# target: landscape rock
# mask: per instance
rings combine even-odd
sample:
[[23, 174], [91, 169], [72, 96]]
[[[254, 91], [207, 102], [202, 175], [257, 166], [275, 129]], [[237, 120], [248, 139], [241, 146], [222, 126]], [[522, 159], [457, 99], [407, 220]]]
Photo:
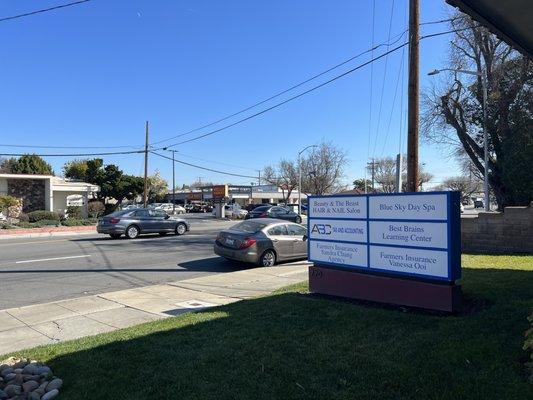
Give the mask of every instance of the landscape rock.
[[38, 382], [31, 380], [26, 382], [22, 385], [22, 387], [24, 392], [27, 393], [31, 392], [38, 388], [39, 386]]
[[41, 400], [41, 394], [37, 393], [39, 392], [33, 391], [35, 392], [31, 392], [28, 397], [28, 400]]
[[8, 398], [7, 392], [6, 394], [1, 388], [0, 391], [0, 400], [4, 400]]
[[7, 385], [4, 389], [5, 393], [10, 397], [13, 397], [17, 395], [21, 394], [22, 390], [21, 386], [17, 385]]
[[17, 375], [14, 373], [10, 373], [6, 375], [5, 374], [4, 378], [6, 382], [8, 382], [16, 378]]
[[56, 378], [49, 383], [46, 388], [46, 392], [48, 392], [52, 391], [56, 389], [60, 389], [63, 383], [62, 379]]
[[38, 369], [37, 374], [40, 375], [44, 375], [51, 374], [52, 372], [52, 370], [47, 366], [40, 366]]
[[25, 374], [34, 375], [38, 375], [39, 367], [37, 364], [32, 364], [30, 363], [23, 368], [22, 373]]
[[59, 392], [59, 390], [57, 389], [52, 389], [54, 390], [47, 392], [43, 397], [42, 395], [41, 400], [51, 400], [58, 396]]
[[14, 369], [12, 367], [8, 366], [7, 366], [1, 371], [0, 376], [1, 376], [5, 378], [6, 376], [7, 375], [13, 373]]

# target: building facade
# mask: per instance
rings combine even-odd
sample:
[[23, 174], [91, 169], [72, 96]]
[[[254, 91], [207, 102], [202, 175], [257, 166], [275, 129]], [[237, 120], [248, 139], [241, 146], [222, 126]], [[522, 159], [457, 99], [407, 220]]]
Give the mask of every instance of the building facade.
[[9, 195], [21, 199], [23, 204], [23, 212], [27, 213], [32, 211], [41, 210], [60, 212], [65, 212], [68, 206], [78, 206], [82, 207], [82, 213], [86, 217], [88, 200], [92, 199], [99, 190], [98, 186], [89, 183], [69, 180], [49, 175], [4, 174], [0, 174], [0, 195]]

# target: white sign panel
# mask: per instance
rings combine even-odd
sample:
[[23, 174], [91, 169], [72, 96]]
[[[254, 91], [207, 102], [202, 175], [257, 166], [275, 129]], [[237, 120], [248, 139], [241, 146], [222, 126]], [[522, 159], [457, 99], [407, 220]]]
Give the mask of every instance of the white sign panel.
[[309, 258], [315, 261], [321, 261], [332, 264], [356, 267], [367, 267], [367, 246], [365, 245], [346, 243], [340, 243], [317, 241], [309, 241]]
[[461, 277], [460, 245], [460, 192], [425, 192], [423, 193], [400, 193], [339, 196], [309, 196], [308, 201], [309, 207], [308, 212], [309, 260], [323, 265], [363, 268], [367, 271], [381, 273], [387, 272], [392, 275], [411, 275], [418, 278], [453, 281]]
[[317, 198], [310, 197], [308, 203], [308, 214], [310, 218], [367, 218], [367, 211], [366, 198], [362, 197], [342, 196], [330, 196]]
[[66, 199], [66, 205], [69, 206], [84, 206], [85, 204], [85, 200], [84, 196], [80, 195], [68, 195]]
[[443, 221], [447, 219], [447, 197], [445, 194], [437, 195], [422, 195], [386, 196], [369, 196], [369, 218], [401, 220], [401, 219], [424, 220], [441, 220]]
[[439, 251], [416, 249], [407, 249], [394, 247], [376, 246], [370, 246], [370, 265], [375, 269], [381, 269], [389, 271], [394, 271], [409, 274], [435, 276], [444, 278], [448, 276], [448, 256], [446, 251]]
[[310, 225], [309, 236], [312, 239], [318, 239], [342, 241], [357, 242], [361, 242], [365, 243], [367, 240], [367, 224], [365, 220], [350, 220], [328, 219], [317, 219]]
[[447, 234], [447, 223], [415, 222], [385, 221], [370, 221], [370, 232], [369, 239], [370, 243], [387, 244], [392, 245], [439, 248], [446, 249], [448, 245]]

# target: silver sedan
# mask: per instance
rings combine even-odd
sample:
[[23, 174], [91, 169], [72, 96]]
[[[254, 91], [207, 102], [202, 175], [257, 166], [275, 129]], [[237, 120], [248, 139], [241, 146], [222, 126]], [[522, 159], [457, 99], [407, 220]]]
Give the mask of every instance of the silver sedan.
[[136, 209], [132, 210], [126, 210], [115, 212], [99, 219], [96, 232], [110, 235], [113, 238], [118, 238], [124, 234], [128, 239], [133, 239], [144, 233], [158, 233], [162, 235], [173, 232], [178, 235], [184, 235], [190, 228], [189, 224], [185, 219], [171, 218], [163, 210], [143, 209]]
[[214, 252], [227, 259], [256, 264], [267, 267], [275, 265], [277, 261], [282, 261], [307, 258], [307, 229], [301, 225], [277, 219], [265, 218], [258, 218], [244, 221], [230, 228], [219, 233], [214, 245]]

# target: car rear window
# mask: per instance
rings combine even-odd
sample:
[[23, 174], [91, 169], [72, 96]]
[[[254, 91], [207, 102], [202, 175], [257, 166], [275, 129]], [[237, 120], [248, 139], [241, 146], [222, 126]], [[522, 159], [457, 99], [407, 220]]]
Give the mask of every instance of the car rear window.
[[243, 231], [249, 233], [255, 233], [259, 231], [268, 225], [268, 223], [257, 222], [255, 221], [248, 220], [240, 223], [230, 229]]

